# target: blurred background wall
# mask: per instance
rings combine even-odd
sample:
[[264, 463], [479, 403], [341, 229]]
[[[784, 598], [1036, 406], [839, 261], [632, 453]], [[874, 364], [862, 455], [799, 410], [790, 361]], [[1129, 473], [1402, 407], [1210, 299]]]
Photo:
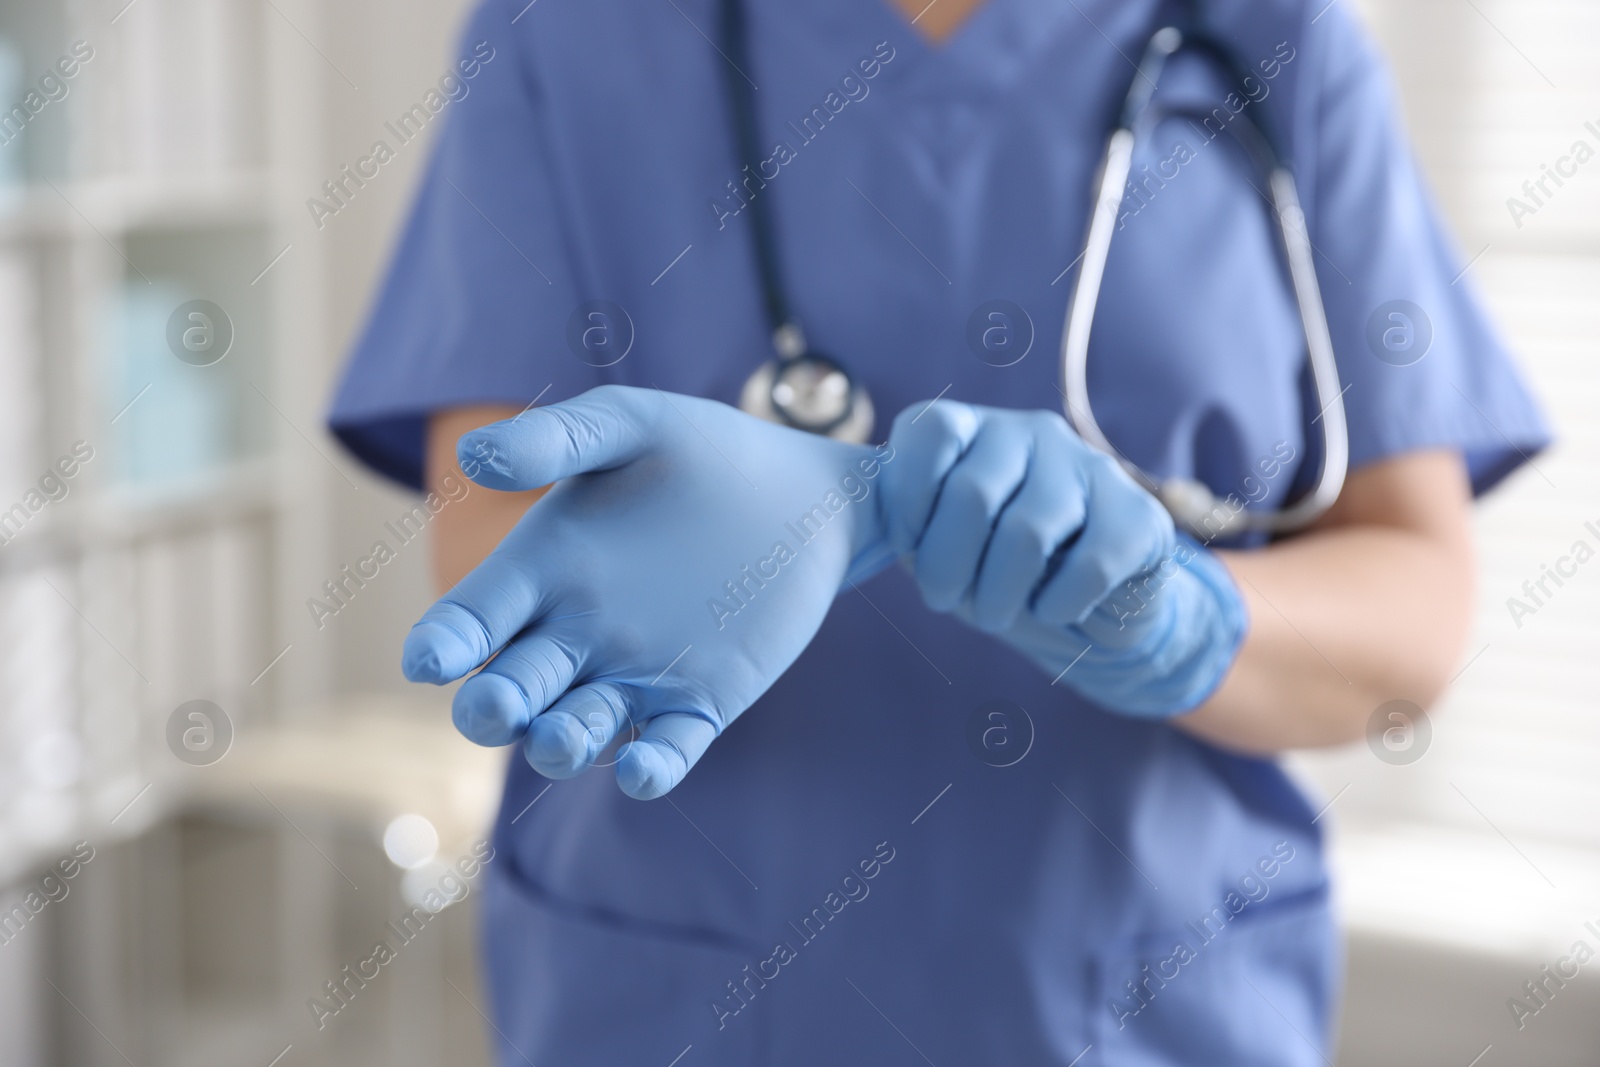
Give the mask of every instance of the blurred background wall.
[[[406, 147], [337, 215], [316, 226], [304, 204], [445, 73], [464, 6], [453, 3], [317, 3], [288, 0], [34, 0], [0, 4], [0, 97], [8, 108], [37, 89], [45, 104], [0, 134], [0, 506], [25, 506], [0, 532], [0, 920], [0, 1064], [425, 1064], [481, 1062], [484, 1003], [472, 962], [474, 897], [448, 868], [473, 857], [497, 796], [500, 758], [452, 737], [446, 705], [403, 691], [395, 656], [408, 619], [427, 599], [425, 539], [403, 546], [383, 528], [416, 502], [364, 474], [319, 429], [331, 378], [364, 309], [435, 130]], [[380, 537], [398, 546], [398, 557], [318, 624], [305, 605], [335, 579]], [[445, 908], [408, 942], [386, 927], [443, 887]], [[385, 938], [398, 957], [363, 987], [348, 978]], [[339, 1011], [317, 1019], [309, 998]]]
[[[318, 226], [304, 207], [444, 73], [465, 5], [455, 0], [19, 0], [0, 6], [0, 102], [45, 101], [0, 132], [0, 1027], [0, 1064], [385, 1064], [481, 1062], [484, 1000], [472, 966], [472, 888], [454, 889], [492, 810], [501, 758], [455, 738], [442, 701], [405, 691], [395, 668], [403, 631], [428, 599], [425, 540], [413, 542], [320, 622], [305, 607], [415, 503], [359, 469], [319, 428], [328, 388], [386, 260], [437, 123]], [[1600, 532], [1600, 375], [1600, 162], [1579, 166], [1535, 202], [1523, 189], [1584, 143], [1600, 151], [1600, 7], [1584, 0], [1366, 0], [1360, 8], [1392, 61], [1419, 154], [1470, 264], [1461, 281], [1485, 294], [1557, 423], [1561, 443], [1480, 507], [1481, 593], [1475, 639], [1442, 708], [1427, 722], [1379, 716], [1371, 743], [1294, 759], [1330, 830], [1351, 938], [1341, 1064], [1592, 1064], [1600, 1060], [1600, 962], [1534, 1000], [1524, 988], [1583, 942], [1600, 951], [1600, 564], [1579, 566], [1535, 606], [1521, 588]], [[377, 979], [335, 1000], [327, 990], [397, 919], [444, 886], [447, 902]], [[308, 997], [341, 1009], [315, 1025]], [[1509, 998], [1539, 1009], [1517, 1022]]]
[[[1594, 61], [1600, 5], [1562, 0], [1370, 0], [1360, 8], [1390, 58], [1418, 154], [1456, 235], [1466, 272], [1459, 283], [1478, 289], [1523, 362], [1557, 429], [1558, 445], [1480, 505], [1477, 524], [1481, 554], [1476, 627], [1460, 673], [1425, 729], [1379, 715], [1368, 746], [1296, 760], [1325, 802], [1350, 936], [1351, 965], [1341, 1062], [1353, 1064], [1592, 1064], [1600, 1061], [1600, 992], [1592, 965], [1564, 985], [1546, 981], [1540, 968], [1571, 972], [1575, 943], [1600, 948], [1600, 574], [1574, 561], [1575, 542], [1600, 549], [1600, 426], [1593, 417], [1600, 384], [1595, 368], [1600, 310], [1600, 172], [1576, 161], [1600, 151], [1600, 69]], [[1523, 583], [1541, 581], [1550, 568], [1560, 574], [1531, 600]], [[1523, 988], [1545, 980], [1543, 1005]], [[1549, 168], [1571, 176], [1536, 187]], [[1513, 996], [1538, 1014], [1512, 1013]]]

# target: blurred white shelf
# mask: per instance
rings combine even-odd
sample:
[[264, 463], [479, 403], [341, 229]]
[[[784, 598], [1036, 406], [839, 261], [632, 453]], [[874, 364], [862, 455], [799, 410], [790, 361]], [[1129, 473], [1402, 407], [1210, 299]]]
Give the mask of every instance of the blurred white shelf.
[[0, 192], [0, 240], [22, 236], [61, 237], [89, 229], [109, 238], [136, 230], [163, 228], [237, 227], [272, 223], [271, 177], [263, 171], [229, 173], [113, 176], [38, 184]]
[[488, 835], [501, 793], [506, 757], [504, 750], [479, 748], [462, 738], [452, 726], [447, 702], [433, 697], [364, 696], [309, 710], [291, 725], [254, 721], [234, 722], [237, 732], [230, 751], [210, 767], [186, 767], [167, 757], [158, 781], [123, 776], [97, 784], [69, 824], [46, 828], [0, 823], [0, 895], [66, 855], [75, 841], [86, 840], [97, 848], [132, 838], [176, 813], [194, 809], [233, 814], [257, 821], [292, 820], [296, 828], [380, 834], [394, 817], [405, 814], [422, 814], [438, 831], [441, 857], [465, 854], [473, 842]]
[[0, 570], [15, 557], [50, 549], [54, 555], [79, 550], [87, 544], [125, 543], [158, 534], [221, 524], [270, 511], [280, 490], [275, 464], [269, 456], [216, 466], [197, 476], [179, 481], [124, 484], [78, 490], [61, 502], [47, 505], [2, 547]]
[[82, 500], [77, 521], [89, 537], [132, 538], [163, 530], [179, 529], [204, 523], [223, 521], [268, 508], [275, 502], [278, 487], [275, 465], [270, 456], [220, 465], [194, 477], [169, 483], [123, 484], [106, 487]]
[[439, 832], [441, 855], [456, 855], [489, 831], [502, 786], [506, 752], [475, 746], [460, 736], [451, 724], [448, 703], [435, 697], [366, 696], [291, 717], [292, 723], [242, 727], [231, 752], [215, 765], [185, 774], [190, 781], [181, 797], [187, 804], [238, 807], [275, 817], [273, 805], [284, 815], [381, 831], [396, 816], [413, 813], [426, 817]]
[[1502, 837], [1487, 828], [1480, 832], [1417, 822], [1334, 833], [1330, 851], [1340, 914], [1351, 936], [1425, 944], [1460, 952], [1505, 959], [1546, 961], [1567, 953], [1576, 939], [1600, 944], [1600, 937], [1585, 928], [1586, 921], [1600, 926], [1600, 855], [1593, 850], [1535, 840]]

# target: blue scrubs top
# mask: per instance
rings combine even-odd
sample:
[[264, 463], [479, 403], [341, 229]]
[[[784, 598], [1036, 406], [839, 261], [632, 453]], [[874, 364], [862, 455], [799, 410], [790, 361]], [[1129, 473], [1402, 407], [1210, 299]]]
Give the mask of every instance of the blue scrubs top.
[[[513, 758], [487, 893], [485, 944], [501, 1063], [704, 1064], [1320, 1064], [1328, 1041], [1339, 963], [1314, 812], [1273, 762], [1234, 756], [1159, 723], [1130, 721], [1090, 707], [999, 642], [923, 607], [905, 573], [894, 569], [840, 597], [808, 652], [721, 739], [669, 799], [641, 804], [622, 795], [606, 770], [551, 785]], [[1056, 350], [1104, 138], [1159, 14], [1156, 0], [988, 0], [945, 46], [932, 46], [878, 0], [749, 1], [752, 80], [766, 158], [748, 181], [731, 146], [714, 0], [561, 4], [486, 0], [465, 32], [462, 53], [493, 49], [455, 103], [373, 314], [336, 398], [330, 424], [352, 451], [399, 481], [419, 483], [426, 415], [454, 404], [556, 400], [609, 381], [736, 401], [744, 378], [771, 353], [754, 270], [748, 196], [769, 201], [790, 298], [813, 344], [849, 364], [878, 404], [880, 436], [901, 406], [938, 395], [1015, 408], [1059, 408]], [[1460, 449], [1481, 492], [1546, 442], [1542, 419], [1474, 299], [1398, 127], [1390, 82], [1345, 6], [1287, 0], [1203, 2], [1207, 27], [1253, 77], [1235, 97], [1209, 62], [1180, 60], [1163, 82], [1163, 99], [1200, 106], [1209, 119], [1166, 119], [1142, 143], [1107, 272], [1091, 355], [1090, 386], [1098, 419], [1119, 449], [1156, 475], [1199, 476], [1215, 490], [1279, 504], [1313, 476], [1318, 456], [1299, 328], [1255, 175], [1224, 126], [1244, 114], [1272, 133], [1297, 174], [1344, 386], [1354, 467], [1426, 447]], [[609, 301], [609, 350], [579, 344], [591, 301]], [[1011, 333], [981, 344], [987, 301], [1009, 301]]]

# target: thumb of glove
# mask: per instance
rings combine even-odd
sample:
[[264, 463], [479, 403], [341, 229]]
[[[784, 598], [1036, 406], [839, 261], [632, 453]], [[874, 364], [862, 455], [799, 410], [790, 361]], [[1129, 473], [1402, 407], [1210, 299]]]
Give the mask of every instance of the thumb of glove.
[[501, 491], [519, 491], [540, 488], [580, 473], [605, 470], [625, 465], [646, 452], [653, 441], [659, 406], [655, 394], [602, 385], [573, 399], [525, 411], [514, 418], [485, 426], [464, 435], [457, 444], [457, 456], [463, 472], [478, 485]]

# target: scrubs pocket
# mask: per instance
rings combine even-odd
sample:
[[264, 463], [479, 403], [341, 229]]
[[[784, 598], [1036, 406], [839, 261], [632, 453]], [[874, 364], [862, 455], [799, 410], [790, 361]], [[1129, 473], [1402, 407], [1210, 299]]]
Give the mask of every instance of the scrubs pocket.
[[692, 1044], [695, 1065], [757, 1063], [755, 1020], [743, 1019], [720, 1030], [713, 1003], [728, 996], [727, 986], [754, 957], [731, 945], [700, 938], [632, 927], [627, 918], [595, 917], [574, 906], [546, 899], [511, 872], [491, 869], [486, 880], [482, 935], [483, 956], [493, 1003], [494, 1041], [500, 1067], [548, 1064], [575, 1067], [671, 1063]]
[[1214, 1067], [1325, 1067], [1330, 1050], [1331, 998], [1339, 967], [1338, 942], [1325, 891], [1295, 898], [1251, 904], [1230, 920], [1220, 907], [1203, 928], [1200, 919], [1163, 935], [1149, 934], [1099, 955], [1095, 962], [1096, 999], [1090, 1010], [1096, 1035], [1092, 1051], [1079, 1067]]

